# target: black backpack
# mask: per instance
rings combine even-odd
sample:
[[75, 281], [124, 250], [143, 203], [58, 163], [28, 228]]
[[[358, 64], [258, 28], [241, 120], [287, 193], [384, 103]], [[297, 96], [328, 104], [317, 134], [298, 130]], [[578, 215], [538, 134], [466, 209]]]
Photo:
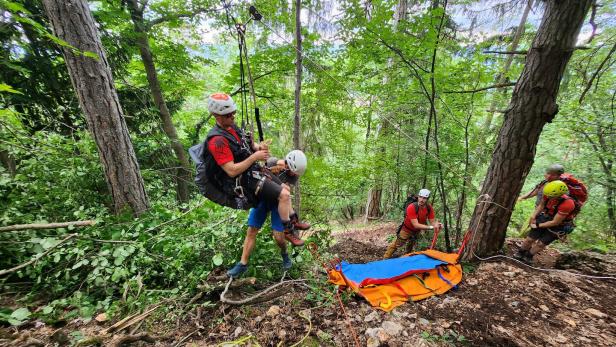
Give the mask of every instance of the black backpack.
[[189, 154], [196, 166], [195, 182], [202, 195], [220, 205], [236, 209], [247, 209], [253, 206], [252, 205], [239, 202], [237, 196], [228, 194], [210, 180], [207, 178], [206, 169], [207, 166], [203, 159], [203, 151], [208, 149], [203, 142], [189, 148]]

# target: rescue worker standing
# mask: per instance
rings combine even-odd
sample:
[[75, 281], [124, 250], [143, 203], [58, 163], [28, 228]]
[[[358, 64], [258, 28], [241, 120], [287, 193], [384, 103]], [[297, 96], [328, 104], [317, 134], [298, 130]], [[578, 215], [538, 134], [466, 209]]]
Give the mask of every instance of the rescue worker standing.
[[519, 251], [513, 256], [517, 259], [530, 263], [535, 255], [539, 253], [555, 240], [562, 238], [573, 231], [575, 226], [573, 222], [579, 209], [574, 199], [568, 195], [568, 187], [563, 181], [557, 180], [546, 183], [543, 189], [543, 197], [541, 203], [537, 206], [530, 219], [531, 230], [529, 234], [523, 242]]
[[[412, 252], [420, 232], [423, 230], [434, 230], [435, 227], [442, 227], [441, 223], [436, 221], [433, 207], [427, 202], [431, 192], [427, 189], [421, 189], [418, 194], [417, 201], [412, 203], [407, 206], [404, 221], [400, 228], [396, 238], [388, 247], [384, 257], [386, 259], [391, 258], [397, 249], [407, 243], [406, 253]], [[429, 220], [430, 225], [426, 224]]]

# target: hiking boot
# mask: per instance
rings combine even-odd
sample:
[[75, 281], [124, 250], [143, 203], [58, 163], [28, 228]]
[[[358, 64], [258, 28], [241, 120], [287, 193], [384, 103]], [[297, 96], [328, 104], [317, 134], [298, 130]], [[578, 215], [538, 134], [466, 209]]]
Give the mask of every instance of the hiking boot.
[[311, 226], [312, 225], [306, 222], [302, 222], [298, 220], [297, 221], [293, 221], [293, 226], [294, 224], [295, 229], [300, 230], [306, 230], [310, 229]]
[[519, 250], [512, 256], [516, 259], [527, 264], [533, 263], [532, 262], [533, 257], [530, 253], [530, 251], [521, 249]]
[[301, 239], [298, 235], [297, 231], [293, 230], [292, 231], [286, 230], [284, 232], [285, 235], [285, 239], [289, 241], [294, 247], [303, 246], [305, 241]]
[[310, 229], [311, 225], [308, 223], [299, 221], [299, 217], [296, 212], [290, 216], [290, 220], [293, 225], [295, 229], [300, 230], [306, 230]]
[[238, 262], [234, 267], [227, 271], [227, 275], [230, 277], [234, 278], [234, 279], [239, 277], [245, 272], [249, 269], [247, 264], [245, 265], [240, 262]]
[[284, 252], [286, 253], [281, 253], [282, 259], [283, 259], [282, 264], [283, 270], [287, 271], [288, 270], [292, 267], [292, 262], [288, 254], [288, 253]]

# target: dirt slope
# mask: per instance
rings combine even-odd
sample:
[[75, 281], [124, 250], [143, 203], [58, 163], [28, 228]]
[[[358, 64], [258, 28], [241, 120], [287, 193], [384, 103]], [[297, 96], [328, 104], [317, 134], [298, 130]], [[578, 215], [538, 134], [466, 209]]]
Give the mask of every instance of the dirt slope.
[[[172, 346], [182, 340], [181, 346], [212, 346], [227, 342], [249, 345], [271, 346], [300, 344], [306, 346], [330, 345], [335, 346], [355, 345], [353, 335], [356, 334], [361, 346], [479, 345], [486, 346], [578, 346], [582, 345], [603, 346], [616, 346], [616, 297], [615, 282], [592, 280], [574, 276], [568, 273], [535, 271], [509, 261], [494, 261], [465, 266], [465, 277], [457, 290], [424, 301], [407, 303], [388, 313], [373, 309], [359, 297], [352, 295], [342, 295], [347, 316], [342, 312], [330, 286], [323, 286], [316, 294], [303, 286], [295, 287], [268, 302], [247, 306], [217, 305], [190, 310], [173, 322], [155, 314], [137, 331], [148, 332], [157, 341], [151, 345], [139, 342], [132, 345]], [[379, 259], [385, 250], [387, 236], [395, 230], [395, 225], [388, 224], [337, 234], [338, 243], [331, 248], [331, 253], [351, 262], [365, 262]], [[562, 256], [556, 250], [550, 249], [534, 265], [541, 267], [568, 267], [594, 274], [616, 274], [616, 262], [613, 257], [584, 253]], [[74, 321], [63, 327], [40, 326], [36, 328], [33, 323], [17, 333], [5, 328], [1, 337], [8, 346], [17, 335], [23, 338], [29, 335], [51, 346], [51, 334], [66, 335], [79, 330], [85, 336], [93, 336], [111, 324], [82, 323]], [[315, 267], [314, 271], [321, 283], [325, 276]], [[513, 249], [515, 240], [508, 240], [509, 249]], [[314, 299], [315, 294], [325, 299], [320, 301]]]

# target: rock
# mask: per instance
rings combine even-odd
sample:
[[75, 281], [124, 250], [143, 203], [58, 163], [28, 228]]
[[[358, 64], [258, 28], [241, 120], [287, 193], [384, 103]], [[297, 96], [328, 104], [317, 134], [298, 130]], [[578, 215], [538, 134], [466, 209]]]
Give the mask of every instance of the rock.
[[564, 321], [573, 327], [576, 327], [577, 325], [575, 321], [571, 319], [566, 318], [562, 320], [564, 320]]
[[280, 339], [283, 340], [284, 340], [287, 334], [286, 330], [282, 329], [280, 329], [277, 334]]
[[241, 334], [242, 330], [242, 328], [238, 326], [235, 330], [233, 334], [234, 338], [236, 338]]
[[380, 343], [378, 339], [373, 337], [369, 337], [367, 340], [367, 342], [366, 346], [369, 347], [376, 347], [380, 346]]
[[430, 324], [430, 323], [427, 319], [423, 318], [420, 318], [419, 320], [419, 324], [422, 325], [426, 326]]
[[549, 312], [550, 311], [548, 307], [545, 305], [540, 305], [539, 308], [544, 311], [547, 312]]
[[382, 327], [385, 332], [389, 335], [392, 336], [397, 336], [403, 329], [404, 331], [404, 327], [398, 323], [391, 321], [386, 321], [382, 323]]
[[403, 330], [402, 335], [406, 337], [410, 336], [409, 335], [407, 331], [405, 330]]
[[443, 304], [447, 305], [448, 304], [453, 304], [457, 302], [458, 300], [457, 298], [451, 297], [447, 297], [443, 300]]
[[99, 314], [94, 318], [96, 322], [102, 323], [108, 320], [108, 317], [106, 313], [103, 313]]
[[449, 322], [443, 322], [442, 324], [441, 322], [441, 327], [444, 327], [442, 328], [447, 329], [451, 327], [451, 323]]
[[375, 310], [371, 312], [371, 313], [364, 317], [364, 322], [370, 322], [375, 320], [379, 318], [379, 315], [377, 311]]
[[57, 329], [51, 336], [51, 340], [55, 342], [60, 346], [64, 346], [69, 344], [71, 340], [65, 332], [60, 329]]
[[578, 336], [578, 339], [583, 342], [588, 343], [588, 344], [592, 342], [591, 340], [583, 336]]
[[560, 334], [559, 334], [553, 339], [557, 342], [561, 343], [565, 343], [569, 340], [566, 337]]
[[509, 271], [507, 272], [503, 272], [503, 275], [509, 277], [515, 277], [516, 273], [517, 272], [513, 272]]
[[275, 305], [274, 305], [270, 307], [266, 313], [266, 315], [272, 317], [276, 316], [281, 313], [280, 312], [281, 310], [279, 306]]
[[409, 314], [408, 317], [408, 318], [413, 319], [417, 319], [417, 313], [411, 313], [413, 314]]
[[466, 282], [468, 285], [473, 286], [477, 285], [478, 284], [478, 280], [474, 279], [468, 279]]
[[258, 324], [259, 323], [263, 320], [263, 316], [257, 316], [254, 320], [254, 322]]
[[510, 303], [510, 306], [514, 308], [517, 307], [518, 307], [519, 303], [518, 301], [514, 301]]
[[600, 318], [604, 318], [608, 317], [608, 315], [596, 309], [590, 308], [587, 309], [583, 311], [595, 317]]

